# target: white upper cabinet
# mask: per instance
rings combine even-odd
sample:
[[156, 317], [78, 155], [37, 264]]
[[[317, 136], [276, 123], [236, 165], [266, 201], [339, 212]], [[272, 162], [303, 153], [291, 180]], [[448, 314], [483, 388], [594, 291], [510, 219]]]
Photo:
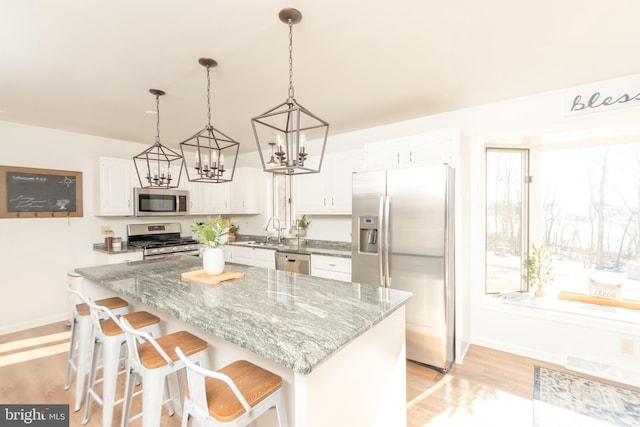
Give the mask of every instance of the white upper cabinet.
[[216, 184], [212, 183], [192, 182], [188, 182], [187, 187], [189, 191], [190, 203], [190, 214], [195, 215], [208, 215], [229, 213], [229, 183], [224, 183]]
[[296, 176], [294, 182], [295, 206], [297, 214], [351, 214], [352, 182], [352, 172], [363, 170], [366, 163], [364, 150], [353, 150], [334, 153], [325, 155], [320, 173], [301, 175]]
[[414, 135], [366, 144], [367, 170], [377, 170], [409, 167], [438, 165], [443, 163], [454, 164], [457, 158], [460, 138], [458, 129], [449, 129], [440, 131]]
[[229, 183], [216, 184], [212, 183], [189, 182], [187, 187], [190, 193], [190, 214], [195, 215], [232, 214], [256, 214], [260, 213], [262, 199], [265, 198], [267, 181], [264, 176], [260, 176], [263, 170], [249, 167], [237, 167], [234, 174], [233, 180]]
[[129, 216], [133, 215], [133, 187], [132, 182], [134, 177], [136, 176], [135, 167], [132, 159], [124, 159], [100, 157], [98, 160], [98, 169], [99, 173], [98, 184], [98, 203], [96, 216]]
[[230, 213], [239, 214], [259, 214], [264, 210], [262, 201], [266, 198], [267, 183], [271, 177], [265, 173], [261, 169], [249, 167], [237, 167], [235, 171], [233, 180], [230, 184]]

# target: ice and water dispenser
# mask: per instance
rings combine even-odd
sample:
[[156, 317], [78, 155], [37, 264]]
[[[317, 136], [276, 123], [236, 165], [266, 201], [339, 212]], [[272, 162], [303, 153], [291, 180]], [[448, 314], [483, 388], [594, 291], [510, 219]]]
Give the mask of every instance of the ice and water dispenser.
[[364, 217], [359, 217], [359, 252], [377, 254], [379, 246], [378, 244], [379, 238], [378, 240], [379, 221], [377, 216], [368, 216]]

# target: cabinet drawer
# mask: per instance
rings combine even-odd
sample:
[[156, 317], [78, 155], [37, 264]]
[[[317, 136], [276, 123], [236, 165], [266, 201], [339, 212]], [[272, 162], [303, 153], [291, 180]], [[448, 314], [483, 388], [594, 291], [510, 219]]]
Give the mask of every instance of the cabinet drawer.
[[318, 255], [312, 254], [311, 259], [311, 264], [313, 269], [318, 269], [329, 270], [337, 272], [346, 273], [351, 274], [351, 259], [349, 258], [335, 257], [322, 255]]

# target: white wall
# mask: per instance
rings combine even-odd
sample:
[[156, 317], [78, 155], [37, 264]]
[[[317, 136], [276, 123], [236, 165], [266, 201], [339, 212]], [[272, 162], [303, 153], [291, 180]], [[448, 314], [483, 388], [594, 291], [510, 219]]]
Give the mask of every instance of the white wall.
[[[83, 173], [83, 217], [65, 218], [0, 218], [0, 225], [0, 315], [0, 334], [67, 319], [66, 272], [75, 268], [94, 264], [92, 246], [104, 239], [99, 228], [103, 225], [110, 225], [117, 236], [126, 237], [126, 224], [151, 221], [128, 217], [120, 218], [94, 217], [94, 192], [98, 156], [129, 158], [147, 148], [148, 144], [140, 144], [5, 122], [0, 122], [0, 165], [78, 171]], [[179, 221], [182, 225], [183, 234], [190, 235], [189, 226], [198, 217], [185, 217]]]
[[[459, 237], [458, 320], [463, 326], [463, 344], [470, 341], [556, 362], [562, 361], [570, 349], [592, 355], [600, 361], [634, 369], [640, 365], [640, 326], [613, 322], [603, 322], [567, 315], [552, 314], [524, 309], [507, 312], [484, 300], [484, 148], [487, 143], [514, 140], [544, 133], [636, 123], [640, 114], [640, 108], [635, 107], [567, 117], [564, 111], [566, 90], [560, 90], [354, 132], [330, 136], [328, 150], [362, 149], [365, 143], [457, 127], [462, 133], [460, 164], [458, 168], [458, 187], [462, 196], [457, 206], [463, 217], [457, 231]], [[65, 278], [66, 270], [91, 263], [91, 245], [101, 239], [99, 226], [106, 223], [115, 227], [116, 233], [124, 235], [124, 226], [132, 219], [107, 219], [93, 217], [93, 200], [91, 192], [95, 158], [99, 156], [129, 157], [147, 146], [89, 136], [0, 122], [1, 164], [82, 171], [85, 184], [84, 217], [67, 219], [0, 219], [3, 300], [0, 304], [0, 332], [19, 329], [60, 319], [66, 314]], [[349, 231], [349, 217], [313, 217], [314, 225], [309, 231], [309, 238], [342, 240]], [[630, 339], [635, 343], [636, 355], [621, 357], [617, 344], [621, 338]], [[259, 230], [264, 227], [264, 217], [242, 217], [249, 230]], [[602, 84], [639, 86], [640, 74]], [[336, 231], [330, 236], [317, 236], [314, 231], [316, 225]], [[245, 165], [254, 162], [248, 155], [238, 163]]]

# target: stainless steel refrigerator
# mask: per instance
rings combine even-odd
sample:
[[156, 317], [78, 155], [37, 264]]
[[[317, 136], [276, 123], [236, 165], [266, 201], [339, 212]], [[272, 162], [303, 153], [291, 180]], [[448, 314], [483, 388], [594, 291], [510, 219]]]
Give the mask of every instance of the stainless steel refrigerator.
[[422, 363], [447, 373], [454, 359], [454, 170], [449, 165], [353, 173], [352, 249], [352, 282], [367, 283], [413, 292], [413, 297], [406, 306], [406, 347], [407, 359]]

